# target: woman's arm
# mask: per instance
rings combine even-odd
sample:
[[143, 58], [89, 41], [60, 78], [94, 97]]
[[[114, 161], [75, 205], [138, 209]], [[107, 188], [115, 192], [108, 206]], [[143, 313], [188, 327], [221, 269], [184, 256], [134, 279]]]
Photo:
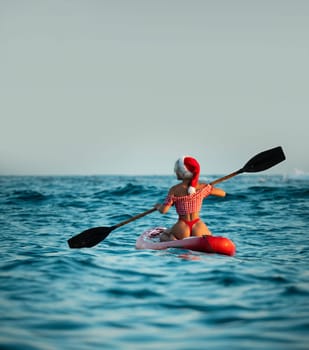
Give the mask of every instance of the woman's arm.
[[173, 189], [172, 187], [169, 191], [168, 195], [165, 200], [163, 204], [159, 204], [159, 203], [154, 206], [159, 212], [163, 214], [167, 213], [170, 208], [173, 204], [173, 200], [171, 199], [173, 195]]
[[171, 206], [169, 205], [159, 204], [159, 203], [154, 206], [161, 214], [163, 214], [167, 213]]
[[165, 200], [162, 204], [159, 203], [154, 206], [161, 214], [164, 214], [168, 212], [170, 208], [174, 203], [172, 197], [173, 199], [174, 191], [175, 186], [174, 186], [172, 187], [171, 187]]
[[224, 197], [226, 196], [226, 192], [223, 190], [222, 189], [213, 187], [211, 192], [210, 194], [215, 196]]

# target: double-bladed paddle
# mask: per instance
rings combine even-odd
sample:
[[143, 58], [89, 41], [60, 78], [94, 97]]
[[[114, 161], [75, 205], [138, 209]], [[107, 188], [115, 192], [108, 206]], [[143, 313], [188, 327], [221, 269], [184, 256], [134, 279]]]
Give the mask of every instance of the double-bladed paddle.
[[[268, 169], [285, 160], [285, 156], [281, 146], [264, 151], [258, 154], [253, 157], [240, 169], [230, 174], [216, 180], [209, 184], [213, 185], [229, 179], [239, 174], [244, 173], [250, 173], [263, 171]], [[119, 223], [113, 226], [107, 227], [97, 227], [88, 229], [73, 237], [68, 240], [68, 244], [70, 248], [82, 248], [86, 247], [90, 248], [96, 245], [106, 238], [113, 230], [129, 223], [156, 211], [156, 207], [148, 210], [129, 219]]]

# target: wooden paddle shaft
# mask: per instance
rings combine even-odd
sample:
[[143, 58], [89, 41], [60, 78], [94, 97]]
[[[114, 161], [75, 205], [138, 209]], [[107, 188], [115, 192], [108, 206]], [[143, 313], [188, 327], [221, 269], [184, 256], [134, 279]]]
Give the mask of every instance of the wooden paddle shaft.
[[132, 217], [129, 219], [117, 224], [117, 225], [113, 226], [116, 228], [117, 226], [117, 228], [127, 224], [138, 219], [151, 213], [157, 210], [156, 208], [152, 208], [144, 212]]
[[242, 171], [241, 169], [239, 170], [234, 172], [230, 174], [218, 179], [211, 182], [210, 185], [214, 185], [218, 183], [222, 182], [231, 178], [243, 172]]

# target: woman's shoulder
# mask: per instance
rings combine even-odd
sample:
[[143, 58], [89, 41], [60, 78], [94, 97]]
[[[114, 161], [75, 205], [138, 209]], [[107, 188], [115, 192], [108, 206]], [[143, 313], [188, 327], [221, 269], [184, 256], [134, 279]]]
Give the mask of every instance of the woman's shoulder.
[[169, 191], [169, 195], [174, 196], [185, 196], [187, 194], [187, 190], [185, 186], [182, 184], [177, 184], [173, 186], [172, 186]]
[[[173, 197], [181, 197], [188, 196], [188, 186], [187, 186], [182, 183], [181, 184], [177, 184], [171, 187], [169, 191], [169, 196]], [[207, 188], [209, 188], [209, 185], [206, 183], [198, 183], [196, 187], [196, 191], [198, 192], [202, 191], [202, 192]]]

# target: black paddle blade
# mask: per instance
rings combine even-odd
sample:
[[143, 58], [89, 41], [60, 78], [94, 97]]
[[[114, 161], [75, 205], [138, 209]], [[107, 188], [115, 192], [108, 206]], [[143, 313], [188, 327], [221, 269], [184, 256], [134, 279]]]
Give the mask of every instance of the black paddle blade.
[[248, 161], [242, 169], [240, 169], [240, 172], [258, 172], [263, 171], [270, 168], [279, 163], [285, 160], [286, 158], [284, 153], [282, 147], [279, 146], [260, 153], [255, 156]]
[[113, 227], [97, 227], [89, 229], [88, 229], [73, 237], [68, 240], [68, 244], [70, 248], [82, 248], [86, 247], [88, 248], [92, 247], [96, 245], [106, 238], [109, 234], [110, 232], [116, 228], [116, 226], [111, 226]]

